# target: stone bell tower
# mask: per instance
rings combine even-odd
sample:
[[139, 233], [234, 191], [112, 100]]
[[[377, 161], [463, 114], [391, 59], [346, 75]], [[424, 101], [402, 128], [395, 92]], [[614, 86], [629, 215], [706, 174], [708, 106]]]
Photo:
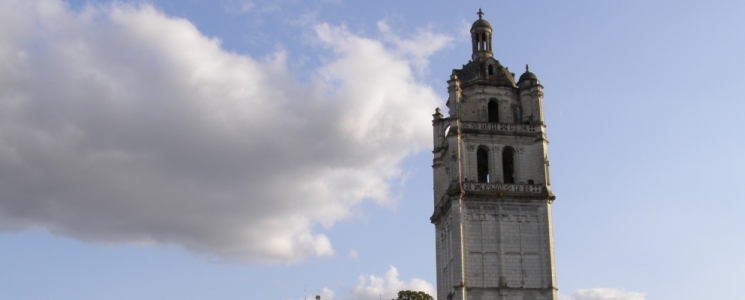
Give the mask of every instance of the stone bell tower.
[[436, 228], [437, 284], [437, 298], [441, 300], [485, 300], [498, 299], [553, 300], [557, 299], [553, 244], [551, 205], [555, 198], [551, 191], [549, 172], [548, 143], [545, 130], [542, 86], [535, 75], [527, 69], [516, 82], [511, 72], [492, 56], [492, 28], [479, 9], [479, 19], [472, 24], [471, 32], [473, 53], [470, 61], [461, 68], [453, 70], [448, 83], [449, 98], [447, 104], [449, 117], [445, 117], [438, 108], [433, 116], [434, 148], [434, 212], [431, 219]]

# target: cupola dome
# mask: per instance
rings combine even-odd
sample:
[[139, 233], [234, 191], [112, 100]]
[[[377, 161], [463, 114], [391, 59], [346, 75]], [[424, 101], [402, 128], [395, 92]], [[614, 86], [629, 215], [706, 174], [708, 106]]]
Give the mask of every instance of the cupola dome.
[[526, 65], [526, 71], [520, 77], [518, 81], [518, 86], [523, 86], [523, 83], [526, 82], [525, 85], [528, 85], [539, 84], [539, 82], [536, 75], [533, 73], [529, 71], [529, 67], [530, 66]]
[[482, 18], [479, 19], [473, 23], [471, 30], [475, 29], [479, 27], [484, 27], [489, 29], [493, 29], [492, 28], [489, 22], [484, 19], [480, 19]]

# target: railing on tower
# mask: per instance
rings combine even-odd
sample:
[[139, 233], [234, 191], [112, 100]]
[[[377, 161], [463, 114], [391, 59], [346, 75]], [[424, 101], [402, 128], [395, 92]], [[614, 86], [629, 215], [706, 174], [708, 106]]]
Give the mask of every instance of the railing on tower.
[[463, 129], [487, 130], [496, 131], [519, 132], [536, 132], [540, 131], [539, 125], [523, 124], [499, 123], [477, 122], [460, 122]]
[[463, 188], [467, 191], [477, 192], [482, 191], [497, 191], [512, 192], [535, 193], [542, 193], [542, 185], [520, 184], [489, 183], [465, 182], [463, 184]]

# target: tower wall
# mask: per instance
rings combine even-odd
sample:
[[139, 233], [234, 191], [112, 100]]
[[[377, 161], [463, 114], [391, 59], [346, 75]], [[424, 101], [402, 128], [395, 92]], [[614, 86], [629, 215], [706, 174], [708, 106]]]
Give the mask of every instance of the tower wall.
[[485, 300], [499, 299], [522, 300], [557, 300], [551, 217], [551, 206], [555, 198], [552, 193], [548, 165], [548, 143], [545, 130], [542, 87], [534, 74], [527, 70], [516, 84], [513, 74], [491, 55], [491, 26], [481, 18], [473, 24], [472, 31], [475, 45], [473, 59], [461, 69], [454, 70], [448, 82], [448, 117], [443, 116], [438, 110], [433, 116], [433, 132], [434, 212], [431, 218], [436, 230], [437, 276], [437, 298], [441, 300]]

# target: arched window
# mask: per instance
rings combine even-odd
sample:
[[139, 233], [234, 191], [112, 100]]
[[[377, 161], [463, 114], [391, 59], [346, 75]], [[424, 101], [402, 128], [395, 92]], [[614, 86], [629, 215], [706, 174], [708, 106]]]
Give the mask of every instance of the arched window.
[[488, 75], [494, 75], [494, 70], [493, 65], [489, 65], [488, 68]]
[[488, 106], [488, 122], [493, 123], [499, 123], [498, 102], [495, 100], [497, 99], [493, 99], [489, 101]]
[[515, 152], [514, 148], [508, 146], [503, 149], [502, 155], [502, 161], [503, 173], [504, 183], [515, 183], [515, 175], [514, 160]]
[[485, 183], [489, 181], [489, 177], [488, 150], [484, 148], [479, 148], [477, 151], [477, 164], [478, 182], [483, 182]]

